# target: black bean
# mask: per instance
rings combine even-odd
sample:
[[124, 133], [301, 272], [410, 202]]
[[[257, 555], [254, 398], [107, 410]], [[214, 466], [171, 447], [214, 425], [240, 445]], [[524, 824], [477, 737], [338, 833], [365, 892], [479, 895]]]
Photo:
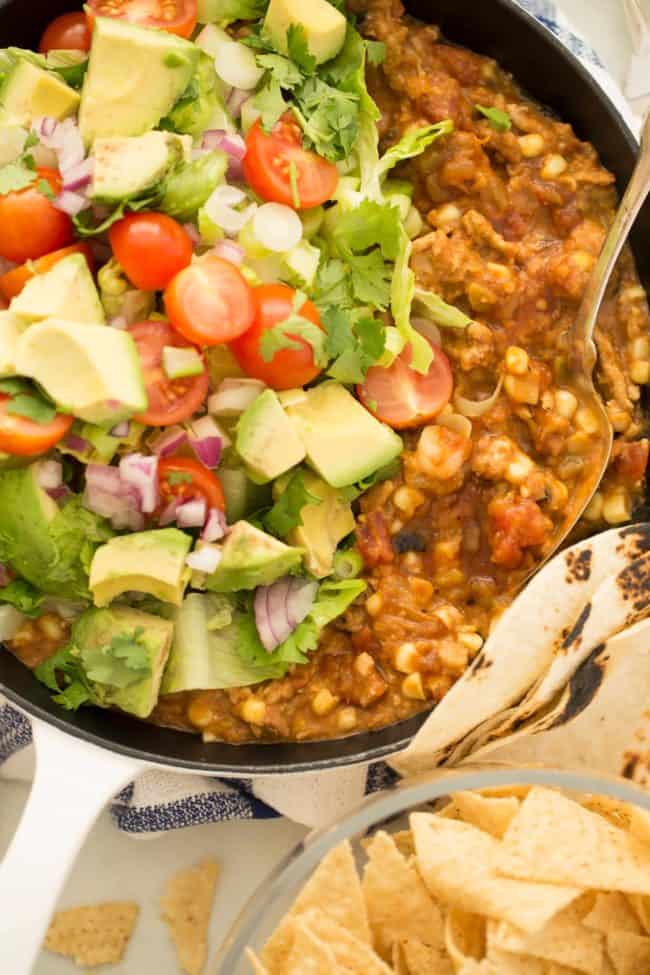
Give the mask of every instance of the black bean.
[[426, 548], [426, 541], [417, 532], [405, 530], [397, 533], [392, 539], [392, 544], [395, 551], [399, 554], [410, 551], [423, 552]]

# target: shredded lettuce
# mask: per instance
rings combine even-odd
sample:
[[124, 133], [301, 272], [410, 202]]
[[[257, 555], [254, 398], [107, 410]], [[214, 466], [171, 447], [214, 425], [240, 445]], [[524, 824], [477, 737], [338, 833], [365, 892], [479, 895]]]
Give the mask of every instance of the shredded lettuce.
[[415, 302], [421, 304], [425, 309], [433, 322], [443, 327], [457, 328], [461, 329], [467, 327], [473, 319], [454, 306], [446, 302], [437, 294], [416, 286], [414, 296]]
[[[452, 132], [454, 127], [452, 120], [446, 120], [438, 123], [410, 130], [380, 158], [374, 159], [374, 149], [367, 152], [360, 165], [361, 181], [361, 191], [363, 195], [372, 200], [380, 201], [383, 199], [382, 180], [393, 167], [401, 162], [419, 155], [430, 145], [439, 138]], [[371, 145], [374, 147], [374, 138]]]
[[198, 0], [198, 20], [199, 24], [216, 23], [225, 26], [240, 20], [251, 21], [263, 17], [268, 5], [268, 0]]
[[224, 181], [229, 160], [224, 152], [213, 151], [193, 161], [182, 163], [167, 176], [164, 182], [160, 206], [162, 211], [182, 221], [190, 220], [206, 202], [217, 187]]
[[41, 611], [41, 607], [45, 597], [41, 592], [24, 579], [16, 579], [0, 589], [0, 603], [10, 604], [26, 616], [37, 617]]
[[434, 357], [433, 349], [430, 344], [411, 324], [411, 311], [415, 290], [415, 275], [410, 266], [412, 244], [406, 232], [402, 226], [401, 231], [399, 252], [394, 265], [391, 292], [391, 311], [397, 328], [406, 344], [411, 345], [411, 367], [421, 373], [426, 373]]

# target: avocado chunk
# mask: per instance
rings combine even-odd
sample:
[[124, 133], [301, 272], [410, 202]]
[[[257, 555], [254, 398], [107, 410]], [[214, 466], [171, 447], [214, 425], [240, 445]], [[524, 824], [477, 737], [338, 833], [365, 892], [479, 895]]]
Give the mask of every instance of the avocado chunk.
[[174, 165], [183, 158], [183, 146], [179, 137], [171, 133], [152, 131], [140, 136], [126, 137], [99, 138], [94, 141], [93, 151], [95, 162], [91, 196], [94, 200], [104, 203], [115, 203], [154, 188]]
[[26, 325], [52, 317], [74, 322], [104, 324], [105, 320], [104, 311], [85, 257], [80, 254], [72, 254], [59, 261], [48, 271], [36, 275], [27, 282], [21, 292], [11, 302], [10, 309]]
[[16, 160], [23, 152], [28, 133], [26, 128], [0, 118], [0, 126], [2, 133], [2, 139], [0, 143], [0, 166], [3, 166]]
[[372, 416], [340, 383], [329, 381], [305, 391], [305, 401], [288, 407], [287, 412], [304, 444], [308, 462], [329, 485], [339, 488], [350, 485], [369, 476], [398, 457], [403, 447], [401, 439], [395, 432]]
[[114, 424], [146, 410], [148, 401], [143, 382], [140, 361], [134, 341], [129, 333], [100, 325], [90, 325], [49, 319], [29, 327], [18, 339], [16, 367], [18, 373], [36, 380], [61, 410], [88, 422], [98, 424]]
[[307, 41], [309, 52], [319, 64], [334, 58], [341, 50], [345, 41], [347, 26], [347, 22], [342, 13], [326, 0], [309, 0], [309, 4], [301, 0], [271, 0], [265, 17], [263, 29], [279, 52], [288, 56], [287, 32], [291, 26], [302, 27]]
[[82, 90], [79, 123], [84, 142], [88, 147], [99, 137], [136, 136], [156, 127], [161, 119], [168, 114], [191, 80], [199, 59], [199, 49], [192, 43], [167, 32], [140, 27], [119, 19], [98, 17], [95, 23], [87, 73]]
[[225, 496], [227, 522], [231, 524], [262, 508], [267, 507], [271, 502], [271, 490], [268, 484], [258, 485], [249, 478], [242, 468], [229, 468], [219, 467], [219, 476]]
[[90, 588], [97, 606], [105, 606], [122, 593], [132, 591], [147, 593], [165, 602], [180, 605], [191, 572], [184, 562], [193, 542], [190, 536], [174, 528], [165, 528], [115, 537], [96, 551], [90, 569]]
[[109, 609], [87, 609], [77, 620], [73, 626], [70, 649], [71, 656], [78, 659], [83, 674], [92, 692], [93, 703], [106, 707], [115, 707], [141, 718], [148, 718], [157, 702], [164, 669], [169, 655], [174, 627], [171, 621], [125, 606], [117, 606]]
[[10, 377], [16, 374], [15, 362], [18, 339], [23, 329], [21, 321], [12, 311], [0, 311], [0, 378]]
[[238, 521], [230, 530], [222, 547], [222, 558], [216, 570], [206, 579], [206, 589], [215, 592], [229, 592], [254, 589], [261, 585], [267, 585], [284, 575], [298, 568], [301, 562], [303, 553], [301, 549], [287, 545], [245, 521]]
[[80, 102], [79, 94], [54, 74], [25, 60], [20, 60], [8, 74], [0, 89], [0, 104], [13, 118], [17, 124], [29, 126], [33, 120], [41, 116], [48, 116], [60, 121], [76, 112]]
[[26, 468], [0, 471], [0, 560], [41, 591], [66, 599], [90, 599], [87, 568], [98, 544], [110, 539], [113, 533], [108, 523], [83, 507], [80, 498], [75, 496], [60, 508], [39, 486], [36, 475], [37, 463]]
[[321, 503], [309, 503], [301, 508], [300, 515], [302, 523], [291, 530], [287, 538], [290, 543], [305, 550], [304, 563], [308, 571], [317, 578], [323, 578], [332, 572], [335, 552], [339, 542], [354, 530], [355, 522], [350, 503], [343, 498], [341, 494], [312, 472], [306, 471], [304, 475], [304, 485], [308, 492], [315, 497], [321, 499]]
[[240, 418], [237, 428], [236, 449], [252, 475], [262, 481], [270, 481], [282, 474], [303, 460], [305, 456], [305, 448], [282, 407], [275, 392], [267, 388], [245, 411]]

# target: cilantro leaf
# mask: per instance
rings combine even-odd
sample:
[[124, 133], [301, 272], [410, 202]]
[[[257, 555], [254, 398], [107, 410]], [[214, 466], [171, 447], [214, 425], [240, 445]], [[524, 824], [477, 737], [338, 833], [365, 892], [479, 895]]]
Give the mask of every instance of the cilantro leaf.
[[76, 711], [80, 706], [93, 700], [93, 696], [89, 689], [79, 680], [73, 680], [66, 689], [53, 696], [53, 701], [60, 706], [69, 711]]
[[328, 356], [335, 360], [328, 369], [328, 375], [342, 383], [352, 384], [364, 381], [367, 370], [381, 358], [385, 345], [385, 329], [382, 323], [372, 318], [363, 318], [353, 323], [352, 315], [339, 308], [328, 308], [323, 313], [322, 320], [328, 332], [327, 348]]
[[300, 68], [305, 75], [311, 76], [315, 73], [317, 61], [315, 57], [310, 53], [307, 35], [303, 25], [292, 23], [287, 30], [287, 46], [290, 59]]
[[334, 235], [337, 244], [343, 244], [355, 253], [366, 251], [371, 247], [379, 246], [384, 257], [388, 260], [395, 260], [399, 250], [401, 221], [398, 209], [388, 204], [382, 204], [369, 200], [364, 200], [360, 205], [341, 215], [336, 224]]
[[390, 301], [391, 283], [393, 276], [391, 267], [385, 263], [380, 250], [378, 248], [365, 255], [350, 255], [346, 258], [350, 268], [353, 294], [359, 303], [370, 305], [384, 311], [388, 306]]
[[125, 688], [145, 678], [151, 671], [148, 650], [142, 639], [144, 632], [143, 627], [136, 627], [132, 632], [119, 634], [113, 637], [110, 643], [98, 648], [84, 649], [82, 653], [86, 676], [91, 681], [117, 688]]
[[475, 109], [488, 120], [490, 124], [496, 131], [505, 132], [510, 130], [512, 126], [512, 120], [510, 115], [505, 111], [495, 107], [488, 107], [476, 104]]
[[341, 309], [348, 309], [352, 307], [353, 301], [351, 293], [351, 286], [349, 269], [343, 260], [337, 258], [321, 263], [316, 276], [314, 300], [321, 310], [329, 306], [334, 306]]
[[283, 55], [272, 53], [265, 53], [257, 55], [256, 59], [258, 66], [263, 68], [270, 74], [270, 79], [278, 84], [282, 89], [290, 90], [300, 85], [303, 81], [303, 74], [293, 62]]
[[307, 147], [312, 148], [320, 155], [331, 161], [336, 161], [346, 158], [350, 153], [355, 143], [358, 132], [359, 98], [356, 94], [338, 90], [316, 77], [309, 77], [301, 87], [294, 92], [295, 103], [292, 107], [300, 123]]
[[191, 483], [193, 479], [191, 474], [179, 471], [171, 471], [166, 474], [166, 481], [172, 486], [184, 483]]
[[151, 207], [158, 203], [164, 187], [162, 183], [158, 188], [147, 191], [146, 195], [139, 198], [125, 199], [106, 217], [97, 224], [93, 225], [93, 209], [89, 208], [84, 210], [72, 218], [77, 236], [88, 237], [102, 234], [106, 231], [116, 222], [121, 219], [128, 212], [137, 212]]
[[297, 314], [293, 314], [284, 321], [278, 323], [264, 332], [260, 341], [259, 348], [262, 359], [266, 362], [271, 362], [277, 352], [284, 348], [295, 349], [302, 347], [299, 338], [307, 342], [313, 350], [314, 363], [319, 366], [325, 366], [328, 360], [325, 348], [325, 336], [323, 332], [318, 326]]
[[386, 55], [386, 45], [382, 42], [365, 40], [368, 62], [374, 66], [378, 66], [384, 62]]
[[10, 604], [26, 616], [37, 617], [40, 613], [40, 608], [45, 596], [28, 582], [22, 579], [15, 579], [6, 586], [0, 589], [0, 603]]
[[266, 132], [271, 131], [280, 118], [288, 108], [288, 106], [283, 97], [280, 85], [271, 78], [266, 83], [257, 93], [254, 98], [253, 103], [255, 108], [260, 114], [260, 121], [263, 128]]
[[5, 195], [12, 192], [20, 191], [31, 185], [34, 181], [34, 171], [27, 166], [23, 161], [16, 161], [8, 164], [0, 168], [0, 195]]
[[35, 391], [29, 394], [20, 393], [14, 396], [6, 405], [5, 409], [7, 413], [24, 417], [29, 419], [39, 424], [48, 424], [53, 420], [56, 414], [56, 408], [50, 403], [40, 396]]
[[280, 496], [263, 520], [266, 530], [281, 538], [285, 538], [292, 529], [303, 524], [301, 515], [302, 509], [308, 505], [318, 505], [322, 504], [322, 499], [309, 491], [305, 484], [305, 472], [299, 468], [293, 473]]

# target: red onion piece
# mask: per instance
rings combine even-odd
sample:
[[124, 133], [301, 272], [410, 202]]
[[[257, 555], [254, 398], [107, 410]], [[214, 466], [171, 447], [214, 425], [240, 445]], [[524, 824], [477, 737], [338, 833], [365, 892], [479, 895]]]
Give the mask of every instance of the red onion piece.
[[193, 569], [208, 574], [212, 574], [216, 569], [222, 557], [222, 552], [220, 548], [214, 545], [207, 544], [191, 553], [186, 558], [186, 564]]
[[269, 586], [258, 587], [255, 595], [254, 602], [255, 621], [261, 641], [267, 651], [271, 652], [288, 638], [295, 629], [307, 616], [313, 604], [318, 588], [318, 583], [304, 578], [285, 576]]
[[86, 484], [83, 499], [84, 506], [96, 513], [111, 520], [113, 527], [117, 529], [141, 530], [144, 526], [145, 520], [140, 509], [140, 492], [122, 479], [118, 468], [101, 464], [88, 464], [86, 468]]
[[110, 435], [116, 437], [121, 438], [125, 438], [129, 436], [130, 430], [130, 421], [124, 420], [117, 424], [109, 431]]
[[120, 462], [119, 471], [122, 480], [131, 485], [139, 492], [141, 501], [140, 510], [145, 513], [152, 513], [157, 507], [159, 503], [158, 468], [158, 457], [134, 453], [123, 457]]
[[227, 531], [227, 524], [225, 514], [220, 509], [212, 508], [208, 511], [208, 516], [201, 537], [205, 541], [211, 543], [219, 540], [224, 537]]
[[246, 144], [242, 136], [238, 134], [232, 134], [220, 129], [206, 131], [203, 137], [202, 148], [213, 150], [219, 150], [225, 152], [229, 158], [229, 164], [227, 174], [228, 180], [243, 181], [243, 171], [242, 162], [246, 154]]
[[54, 501], [58, 502], [72, 493], [70, 489], [65, 484], [61, 484], [59, 487], [51, 489], [47, 489], [48, 494]]
[[58, 488], [62, 485], [63, 479], [63, 472], [62, 465], [59, 461], [53, 460], [43, 460], [38, 463], [36, 471], [36, 476], [39, 486], [45, 490], [53, 490]]
[[228, 261], [237, 266], [241, 266], [244, 260], [245, 253], [242, 247], [238, 243], [226, 239], [219, 242], [213, 247], [211, 252], [216, 256]]
[[65, 176], [63, 185], [63, 189], [67, 191], [76, 191], [81, 190], [88, 186], [92, 177], [94, 164], [92, 159], [88, 158], [75, 165], [65, 172]]
[[251, 97], [251, 92], [243, 89], [233, 88], [227, 100], [227, 108], [230, 115], [234, 118], [239, 118], [244, 103]]
[[126, 318], [122, 315], [118, 315], [113, 317], [108, 320], [108, 325], [113, 328], [120, 330], [125, 330], [128, 324]]
[[56, 208], [70, 216], [75, 216], [89, 205], [87, 198], [83, 195], [65, 190], [63, 190], [52, 202]]
[[314, 602], [319, 587], [317, 581], [292, 576], [287, 599], [287, 613], [291, 630], [295, 629], [308, 615]]
[[160, 527], [165, 527], [175, 522], [177, 510], [180, 504], [180, 498], [172, 498], [168, 504], [163, 509], [158, 517], [158, 523]]
[[182, 224], [184, 229], [190, 238], [194, 246], [199, 245], [201, 238], [199, 232], [195, 224], [190, 222]]
[[73, 434], [69, 434], [63, 441], [64, 446], [73, 451], [80, 453], [88, 453], [92, 452], [92, 446], [88, 440]]
[[182, 427], [175, 425], [166, 429], [150, 442], [151, 450], [160, 457], [165, 457], [171, 455], [188, 441], [188, 435]]
[[189, 434], [189, 441], [198, 459], [207, 467], [212, 469], [217, 467], [220, 460], [223, 444], [221, 433], [215, 421], [210, 416], [206, 415], [193, 422]]
[[254, 602], [254, 612], [257, 631], [264, 648], [271, 653], [278, 645], [273, 632], [270, 627], [269, 621], [268, 604], [268, 587], [260, 587], [255, 591]]
[[179, 505], [176, 511], [176, 521], [179, 527], [184, 528], [190, 528], [203, 527], [206, 520], [207, 512], [207, 506], [204, 499], [196, 499]]
[[269, 617], [269, 625], [279, 645], [290, 635], [292, 628], [288, 618], [287, 603], [290, 587], [290, 577], [283, 577], [268, 587], [267, 605]]

